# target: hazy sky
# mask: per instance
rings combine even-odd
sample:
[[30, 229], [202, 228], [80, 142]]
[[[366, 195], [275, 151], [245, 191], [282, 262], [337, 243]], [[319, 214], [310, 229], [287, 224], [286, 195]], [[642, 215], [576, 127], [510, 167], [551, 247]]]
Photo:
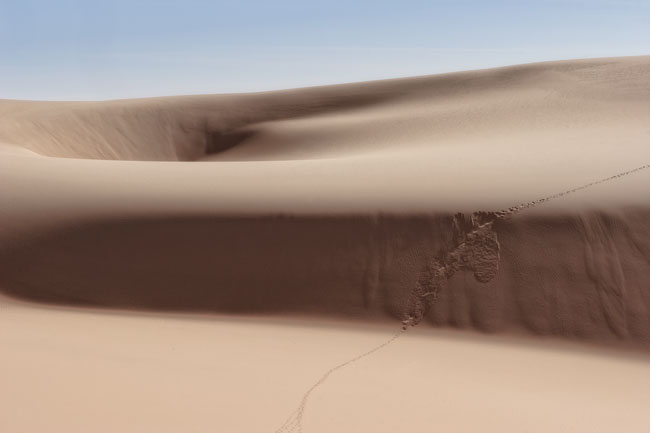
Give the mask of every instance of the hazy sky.
[[296, 0], [253, 1], [149, 0], [0, 0], [0, 98], [51, 99], [96, 99], [183, 94], [252, 91], [425, 74], [555, 59], [650, 54], [650, 0], [465, 0], [433, 1], [336, 0], [322, 1]]

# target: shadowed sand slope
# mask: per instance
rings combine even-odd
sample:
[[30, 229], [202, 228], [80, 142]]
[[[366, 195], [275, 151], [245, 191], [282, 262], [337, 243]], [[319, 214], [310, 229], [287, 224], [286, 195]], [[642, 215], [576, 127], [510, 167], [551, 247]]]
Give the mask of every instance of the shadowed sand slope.
[[[179, 97], [99, 102], [42, 102], [0, 101], [0, 288], [10, 295], [38, 301], [134, 309], [264, 313], [314, 313], [359, 318], [388, 318], [493, 331], [519, 330], [600, 340], [620, 339], [647, 346], [650, 340], [650, 169], [650, 57], [545, 63], [433, 76], [253, 94]], [[553, 196], [588, 183], [588, 188]]]

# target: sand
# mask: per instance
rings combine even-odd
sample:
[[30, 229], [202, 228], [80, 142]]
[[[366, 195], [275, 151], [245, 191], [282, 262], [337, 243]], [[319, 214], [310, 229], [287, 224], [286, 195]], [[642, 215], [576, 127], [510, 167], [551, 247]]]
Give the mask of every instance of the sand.
[[650, 56], [543, 63], [431, 76], [251, 94], [213, 95], [96, 102], [0, 101], [0, 353], [3, 389], [0, 404], [11, 414], [0, 421], [1, 431], [276, 431], [325, 372], [387, 342], [404, 324], [406, 329], [392, 343], [334, 372], [309, 395], [293, 431], [382, 431], [433, 426], [449, 431], [614, 431], [625, 417], [625, 431], [644, 431], [650, 338]]
[[[185, 316], [119, 314], [94, 311], [71, 311], [13, 304], [2, 308], [0, 331], [2, 381], [0, 431], [7, 432], [169, 432], [190, 431], [199, 433], [219, 431], [274, 432], [299, 402], [303, 393], [327, 368], [383, 341], [395, 331], [389, 324], [369, 326], [320, 320], [275, 319], [246, 316], [189, 317]], [[491, 431], [564, 432], [646, 432], [650, 365], [646, 356], [582, 346], [445, 331], [432, 331], [418, 326], [383, 351], [338, 372], [313, 394], [304, 419], [304, 432], [392, 432], [409, 428], [459, 432]]]

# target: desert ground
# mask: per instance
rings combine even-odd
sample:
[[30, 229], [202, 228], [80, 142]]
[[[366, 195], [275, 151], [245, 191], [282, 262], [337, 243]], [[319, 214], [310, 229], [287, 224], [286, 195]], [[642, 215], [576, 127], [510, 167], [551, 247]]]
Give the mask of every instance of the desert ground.
[[504, 431], [550, 432], [648, 432], [650, 375], [650, 56], [549, 62], [428, 76], [258, 93], [190, 96], [91, 102], [0, 101], [0, 432], [390, 432], [414, 429], [449, 432]]

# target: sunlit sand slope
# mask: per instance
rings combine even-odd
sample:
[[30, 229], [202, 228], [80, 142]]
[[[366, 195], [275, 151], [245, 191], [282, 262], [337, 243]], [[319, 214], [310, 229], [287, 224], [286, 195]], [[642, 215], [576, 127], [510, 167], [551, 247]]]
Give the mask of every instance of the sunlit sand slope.
[[0, 101], [0, 288], [10, 296], [42, 302], [132, 309], [327, 315], [361, 319], [383, 319], [502, 332], [513, 330], [646, 345], [650, 344], [650, 132], [650, 57], [544, 63], [433, 76], [253, 94], [177, 97], [99, 102], [44, 102]]

